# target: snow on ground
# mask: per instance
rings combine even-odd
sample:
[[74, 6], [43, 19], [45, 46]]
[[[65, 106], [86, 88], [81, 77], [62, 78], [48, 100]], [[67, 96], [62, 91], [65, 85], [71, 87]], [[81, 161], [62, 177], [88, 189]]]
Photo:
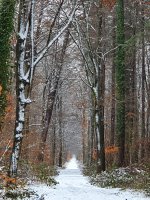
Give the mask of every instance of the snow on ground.
[[94, 186], [89, 183], [88, 178], [83, 176], [78, 166], [78, 163], [75, 157], [74, 157], [66, 164], [66, 168], [63, 170], [61, 170], [59, 176], [56, 177], [56, 180], [60, 183], [55, 186], [51, 187], [50, 187], [43, 184], [36, 185], [32, 185], [30, 188], [36, 192], [39, 196], [44, 195], [44, 199], [47, 200], [150, 200], [150, 198], [144, 196], [144, 194], [140, 193], [136, 193], [132, 191], [128, 190], [126, 191], [122, 191], [119, 189], [109, 189], [101, 188]]
[[75, 157], [74, 155], [71, 160], [65, 164], [65, 168], [68, 169], [77, 169], [78, 171], [79, 166]]

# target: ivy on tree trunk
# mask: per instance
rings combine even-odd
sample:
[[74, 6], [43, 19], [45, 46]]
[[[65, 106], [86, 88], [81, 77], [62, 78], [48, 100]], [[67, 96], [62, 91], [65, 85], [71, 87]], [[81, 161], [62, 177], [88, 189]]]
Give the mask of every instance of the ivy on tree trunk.
[[16, 1], [14, 0], [2, 0], [0, 3], [0, 85], [1, 89], [0, 96], [0, 129], [2, 124], [2, 123], [5, 112], [6, 104], [7, 104], [6, 97], [8, 89], [10, 74], [10, 68], [9, 70], [10, 64], [10, 37], [13, 30], [13, 22], [15, 6]]
[[116, 21], [117, 25], [116, 36], [116, 41], [118, 46], [116, 54], [116, 97], [117, 101], [116, 114], [117, 119], [116, 123], [117, 143], [119, 148], [119, 152], [118, 165], [121, 166], [124, 164], [125, 152], [125, 54], [124, 45], [125, 41], [124, 28], [124, 1], [122, 0], [117, 0], [117, 6], [116, 13], [117, 17]]

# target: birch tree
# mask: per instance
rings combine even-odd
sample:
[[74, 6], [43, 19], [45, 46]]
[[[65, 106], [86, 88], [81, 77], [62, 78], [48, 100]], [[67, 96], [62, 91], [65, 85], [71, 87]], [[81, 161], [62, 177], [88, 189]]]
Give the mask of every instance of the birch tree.
[[[17, 98], [16, 117], [16, 121], [14, 133], [14, 137], [13, 148], [10, 161], [9, 176], [13, 177], [17, 177], [18, 163], [21, 149], [21, 145], [23, 137], [23, 131], [25, 120], [25, 109], [27, 105], [27, 104], [31, 103], [30, 94], [26, 94], [26, 87], [31, 87], [32, 85], [33, 78], [33, 74], [35, 67], [44, 56], [47, 52], [49, 49], [67, 28], [71, 22], [75, 13], [77, 6], [76, 2], [72, 9], [71, 13], [68, 17], [67, 20], [62, 26], [58, 32], [51, 37], [51, 27], [49, 32], [49, 36], [46, 43], [35, 56], [34, 48], [35, 49], [34, 33], [35, 23], [34, 25], [35, 6], [35, 2], [34, 0], [30, 0], [24, 1], [25, 0], [20, 0], [19, 3], [18, 29], [17, 48], [16, 54], [17, 64], [16, 69], [17, 67], [17, 75], [16, 94]], [[30, 37], [31, 45], [30, 54], [30, 56], [26, 61], [25, 58], [27, 42], [27, 37]], [[26, 62], [27, 62], [31, 63], [27, 65], [29, 67], [26, 67]], [[63, 1], [60, 3], [62, 4], [65, 2]]]

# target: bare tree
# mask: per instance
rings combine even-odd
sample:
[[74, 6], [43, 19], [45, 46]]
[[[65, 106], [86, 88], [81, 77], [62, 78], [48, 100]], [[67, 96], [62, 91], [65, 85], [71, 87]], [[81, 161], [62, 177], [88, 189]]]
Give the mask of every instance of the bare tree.
[[[97, 171], [105, 170], [105, 162], [104, 139], [104, 111], [105, 77], [105, 68], [102, 44], [101, 42], [102, 36], [103, 23], [102, 10], [102, 4], [96, 1], [91, 2], [87, 1], [82, 3], [82, 8], [83, 16], [77, 17], [75, 19], [74, 26], [76, 30], [77, 34], [78, 40], [76, 40], [75, 36], [71, 33], [73, 39], [78, 47], [83, 58], [87, 81], [87, 85], [91, 88], [92, 113], [92, 126], [92, 131], [91, 135], [94, 140], [95, 137], [95, 144], [91, 146], [96, 148], [98, 153], [97, 162]], [[95, 27], [92, 24], [91, 16], [93, 17], [92, 19], [96, 21]], [[95, 15], [91, 10], [99, 14]], [[83, 22], [84, 26], [80, 24]]]
[[[35, 26], [34, 22], [35, 6], [35, 2], [34, 0], [30, 0], [24, 1], [25, 0], [20, 0], [19, 3], [18, 29], [17, 49], [16, 53], [17, 65], [17, 81], [16, 88], [17, 96], [16, 119], [16, 123], [14, 133], [14, 139], [13, 148], [11, 156], [10, 163], [9, 176], [16, 177], [17, 175], [18, 163], [21, 149], [21, 145], [23, 136], [22, 132], [23, 132], [24, 125], [25, 119], [25, 109], [27, 105], [27, 104], [31, 103], [30, 96], [30, 94], [26, 94], [26, 87], [31, 87], [33, 79], [33, 74], [35, 67], [44, 56], [47, 52], [48, 50], [61, 35], [68, 27], [70, 24], [72, 20], [76, 10], [78, 4], [74, 4], [73, 7], [71, 14], [69, 15], [67, 20], [57, 32], [58, 33], [54, 33], [53, 37], [51, 37], [53, 25], [55, 23], [56, 19], [54, 19], [58, 17], [58, 12], [56, 12], [56, 16], [54, 17], [52, 25], [49, 31], [49, 34], [46, 43], [35, 56], [34, 30]], [[27, 42], [28, 35], [29, 35], [31, 43], [31, 48], [30, 50], [31, 54], [30, 56], [26, 61], [25, 58]], [[61, 9], [61, 4], [62, 6], [64, 2], [64, 1], [60, 2], [60, 7], [58, 7], [59, 13]], [[25, 67], [27, 62], [31, 63], [30, 64], [29, 67]]]

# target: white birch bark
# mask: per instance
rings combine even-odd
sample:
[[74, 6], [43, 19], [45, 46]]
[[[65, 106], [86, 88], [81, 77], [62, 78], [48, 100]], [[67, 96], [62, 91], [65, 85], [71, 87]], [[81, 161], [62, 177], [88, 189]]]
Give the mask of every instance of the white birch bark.
[[[36, 59], [35, 60], [34, 51], [34, 45], [35, 47], [34, 40], [34, 12], [35, 0], [31, 0], [23, 1], [25, 0], [20, 0], [19, 2], [20, 6], [19, 11], [19, 20], [18, 24], [19, 28], [18, 32], [17, 53], [16, 57], [17, 59], [17, 81], [16, 88], [17, 92], [16, 97], [17, 95], [16, 117], [16, 121], [14, 133], [13, 144], [13, 148], [10, 160], [9, 172], [9, 176], [13, 177], [17, 177], [18, 163], [21, 150], [21, 145], [23, 137], [23, 131], [25, 119], [25, 109], [27, 104], [31, 103], [31, 101], [29, 95], [30, 94], [26, 94], [26, 86], [31, 87], [33, 79], [33, 73], [35, 68], [38, 63], [44, 56], [47, 52], [48, 50], [61, 35], [68, 27], [72, 21], [76, 10], [77, 8], [77, 2], [75, 5], [66, 23], [62, 28], [53, 38], [53, 39], [48, 42]], [[26, 64], [25, 57], [26, 49], [27, 37], [30, 37], [31, 45], [30, 64], [28, 69], [26, 69]]]

